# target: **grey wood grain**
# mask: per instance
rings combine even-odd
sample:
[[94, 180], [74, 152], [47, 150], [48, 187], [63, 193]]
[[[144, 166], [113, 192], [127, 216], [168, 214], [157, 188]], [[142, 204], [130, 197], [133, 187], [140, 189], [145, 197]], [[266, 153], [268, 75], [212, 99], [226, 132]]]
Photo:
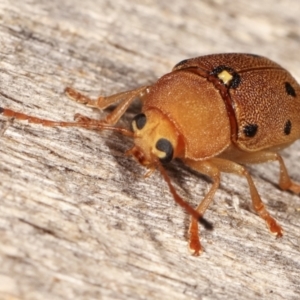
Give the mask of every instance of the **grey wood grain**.
[[[0, 299], [249, 299], [298, 299], [300, 292], [299, 259], [299, 227], [300, 201], [299, 196], [277, 190], [278, 168], [277, 164], [266, 164], [249, 168], [259, 191], [270, 212], [276, 217], [285, 230], [284, 238], [276, 240], [270, 235], [263, 222], [252, 210], [247, 184], [243, 178], [227, 175], [222, 176], [222, 185], [205, 217], [215, 225], [212, 232], [202, 230], [201, 238], [205, 251], [202, 256], [196, 258], [189, 255], [186, 242], [189, 218], [174, 202], [159, 174], [155, 173], [149, 178], [143, 179], [144, 169], [123, 154], [131, 145], [130, 139], [108, 132], [98, 132], [72, 128], [45, 128], [1, 117], [0, 158]], [[76, 111], [98, 119], [106, 114], [72, 102], [63, 95], [64, 88], [71, 85], [90, 96], [107, 95], [151, 83], [182, 59], [205, 54], [223, 52], [248, 52], [264, 55], [282, 64], [300, 81], [300, 61], [299, 57], [300, 37], [300, 2], [291, 0], [279, 1], [189, 1], [122, 0], [112, 1], [97, 0], [9, 1], [0, 1], [0, 106], [53, 120], [72, 120]], [[211, 182], [192, 172], [176, 161], [167, 169], [179, 193], [195, 206], [204, 196]], [[300, 182], [300, 141], [282, 153], [293, 180]], [[136, 103], [125, 115], [120, 124], [127, 125], [140, 106]]]

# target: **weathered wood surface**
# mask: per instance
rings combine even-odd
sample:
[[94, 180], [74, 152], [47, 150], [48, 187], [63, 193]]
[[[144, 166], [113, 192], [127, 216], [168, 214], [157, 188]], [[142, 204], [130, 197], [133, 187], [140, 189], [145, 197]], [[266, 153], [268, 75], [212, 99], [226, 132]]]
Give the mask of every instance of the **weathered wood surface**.
[[[298, 299], [300, 294], [300, 281], [299, 196], [277, 190], [278, 165], [270, 164], [251, 168], [255, 182], [268, 208], [285, 229], [284, 238], [277, 240], [269, 234], [263, 222], [252, 210], [247, 185], [244, 179], [233, 176], [223, 176], [222, 184], [206, 216], [215, 226], [212, 232], [202, 230], [202, 241], [205, 251], [201, 257], [196, 258], [189, 255], [186, 245], [188, 217], [173, 201], [165, 184], [157, 173], [146, 179], [142, 178], [145, 170], [122, 153], [131, 146], [130, 140], [108, 132], [94, 132], [71, 128], [46, 128], [21, 122], [8, 123], [1, 116], [0, 164], [0, 299], [254, 299]], [[288, 69], [300, 81], [300, 1], [276, 1], [192, 1], [176, 0], [169, 2], [150, 0], [146, 1], [56, 0], [9, 1], [1, 0], [0, 5], [0, 74], [0, 105], [17, 110], [54, 120], [71, 120], [76, 111], [92, 117], [102, 117], [104, 113], [83, 107], [68, 100], [63, 94], [64, 87], [71, 85], [91, 96], [106, 95], [153, 82], [156, 78], [170, 70], [174, 64], [185, 58], [211, 53], [226, 52], [251, 52], [270, 57]], [[179, 192], [195, 205], [204, 195], [210, 183], [175, 162], [168, 170]], [[298, 142], [283, 154], [292, 177], [300, 182], [300, 143]], [[130, 109], [121, 123], [125, 125], [138, 110], [137, 105]]]

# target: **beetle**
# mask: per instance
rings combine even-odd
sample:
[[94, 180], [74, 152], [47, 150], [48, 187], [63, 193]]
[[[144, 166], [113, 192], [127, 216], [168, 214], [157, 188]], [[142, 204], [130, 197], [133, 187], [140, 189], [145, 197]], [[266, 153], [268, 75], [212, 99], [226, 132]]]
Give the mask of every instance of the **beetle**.
[[[282, 158], [277, 152], [300, 138], [300, 87], [290, 73], [276, 63], [264, 57], [252, 54], [229, 53], [208, 55], [185, 60], [175, 65], [172, 71], [161, 77], [152, 85], [146, 86], [93, 100], [71, 88], [66, 88], [66, 94], [75, 101], [97, 109], [104, 109], [113, 104], [119, 102], [115, 109], [102, 120], [91, 119], [76, 113], [74, 122], [59, 122], [42, 119], [7, 109], [1, 107], [0, 112], [5, 116], [47, 126], [74, 126], [99, 130], [108, 129], [132, 137], [135, 145], [127, 151], [127, 155], [132, 155], [138, 162], [149, 170], [147, 175], [158, 169], [167, 183], [175, 201], [186, 209], [192, 215], [189, 230], [189, 247], [193, 255], [199, 255], [203, 250], [199, 238], [198, 220], [208, 226], [203, 216], [219, 186], [221, 172], [232, 173], [245, 177], [248, 183], [253, 206], [258, 215], [265, 221], [271, 233], [278, 237], [282, 236], [283, 230], [273, 217], [269, 214], [262, 201], [251, 177], [244, 165], [277, 161], [280, 167], [279, 186], [282, 190], [287, 190], [300, 194], [300, 185], [291, 180]], [[211, 178], [212, 182], [211, 188], [195, 210], [179, 196], [162, 165], [178, 157], [192, 169]], [[141, 112], [132, 119], [132, 130], [114, 126], [137, 97], [143, 102]]]

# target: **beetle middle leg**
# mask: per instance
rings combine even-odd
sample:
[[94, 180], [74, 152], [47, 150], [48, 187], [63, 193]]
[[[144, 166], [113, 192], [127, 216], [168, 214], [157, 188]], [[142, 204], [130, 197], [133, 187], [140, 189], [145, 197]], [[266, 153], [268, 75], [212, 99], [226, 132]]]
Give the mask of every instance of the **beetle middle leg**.
[[276, 221], [267, 211], [260, 197], [252, 179], [250, 175], [246, 169], [241, 165], [232, 161], [220, 158], [212, 158], [211, 161], [218, 167], [221, 172], [229, 173], [233, 173], [238, 175], [243, 176], [247, 179], [250, 191], [253, 206], [255, 210], [262, 219], [264, 219], [271, 233], [275, 234], [278, 238], [282, 236], [282, 229], [280, 225]]
[[[103, 123], [110, 124], [112, 125], [117, 123], [118, 121], [128, 108], [133, 101], [137, 98], [141, 98], [142, 99], [146, 92], [148, 86], [145, 86], [129, 91], [119, 93], [106, 97], [101, 96], [94, 100], [69, 87], [65, 88], [65, 92], [68, 97], [76, 102], [87, 105], [87, 106], [100, 109], [104, 109], [113, 104], [117, 102], [121, 101], [113, 111], [109, 114], [106, 117], [103, 121]], [[86, 118], [83, 116], [79, 115], [79, 118]]]

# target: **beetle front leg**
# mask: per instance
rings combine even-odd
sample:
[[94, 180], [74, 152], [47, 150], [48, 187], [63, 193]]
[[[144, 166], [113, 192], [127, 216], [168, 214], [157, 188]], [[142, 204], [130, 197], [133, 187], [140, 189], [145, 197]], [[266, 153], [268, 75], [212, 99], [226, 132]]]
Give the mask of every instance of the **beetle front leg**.
[[[128, 108], [133, 101], [137, 98], [142, 99], [146, 92], [149, 87], [148, 86], [144, 86], [130, 91], [123, 92], [113, 95], [106, 97], [101, 96], [94, 100], [69, 87], [65, 89], [66, 94], [68, 97], [76, 102], [87, 105], [87, 106], [100, 109], [104, 109], [113, 104], [117, 102], [121, 101], [115, 109], [108, 115], [106, 117], [103, 121], [103, 123], [112, 125], [117, 123], [118, 121]], [[78, 116], [81, 117], [86, 118], [83, 116]]]
[[[205, 161], [201, 161], [185, 160], [185, 163], [193, 169], [197, 171], [210, 177], [214, 181], [209, 191], [201, 202], [195, 210], [203, 216], [206, 210], [212, 201], [215, 193], [219, 186], [220, 182], [220, 172], [218, 168], [209, 160]], [[200, 255], [203, 251], [199, 238], [199, 233], [198, 222], [195, 218], [191, 217], [191, 220], [189, 230], [189, 248], [192, 254], [192, 255], [196, 256]]]

